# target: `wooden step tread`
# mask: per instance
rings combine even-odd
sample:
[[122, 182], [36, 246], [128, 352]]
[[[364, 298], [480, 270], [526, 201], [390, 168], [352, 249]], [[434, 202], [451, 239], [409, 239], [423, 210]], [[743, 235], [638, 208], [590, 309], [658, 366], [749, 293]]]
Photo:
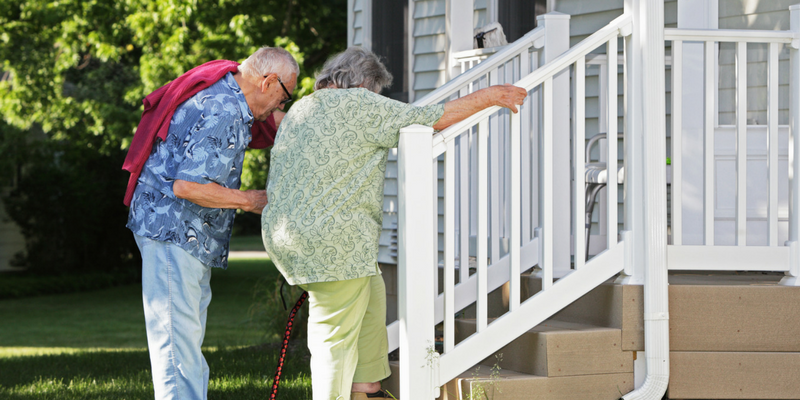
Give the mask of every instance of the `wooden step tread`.
[[[497, 363], [501, 368], [533, 375], [551, 377], [633, 372], [633, 353], [621, 350], [621, 333], [619, 329], [599, 327], [571, 322], [549, 320], [532, 329], [480, 362], [483, 366], [491, 366]], [[475, 332], [475, 320], [457, 320], [456, 325], [456, 341], [459, 342]]]
[[[615, 400], [634, 389], [633, 373], [622, 373], [559, 377], [546, 377], [527, 374], [515, 371], [502, 369], [492, 375], [492, 367], [480, 366], [469, 370], [449, 382], [441, 388], [441, 395], [437, 400], [466, 400], [470, 398], [488, 398], [494, 400], [511, 400], [534, 399], [563, 400], [587, 399], [600, 400]], [[399, 362], [390, 362], [392, 376], [383, 382], [383, 387], [399, 398], [403, 398], [399, 388], [398, 372]], [[482, 389], [487, 397], [479, 395]]]

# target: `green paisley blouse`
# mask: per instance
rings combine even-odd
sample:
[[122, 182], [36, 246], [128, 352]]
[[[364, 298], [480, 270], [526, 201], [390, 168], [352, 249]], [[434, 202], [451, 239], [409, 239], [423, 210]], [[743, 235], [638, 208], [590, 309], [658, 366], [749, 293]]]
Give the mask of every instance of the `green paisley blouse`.
[[414, 124], [432, 126], [441, 118], [445, 108], [441, 104], [419, 107], [392, 100], [362, 88], [352, 89], [323, 89], [305, 97], [291, 108], [281, 123], [272, 151], [267, 189], [269, 203], [262, 213], [262, 238], [266, 250], [277, 267], [291, 285], [361, 278], [378, 274], [377, 259], [382, 220], [384, 177], [389, 149], [397, 146], [400, 128]]

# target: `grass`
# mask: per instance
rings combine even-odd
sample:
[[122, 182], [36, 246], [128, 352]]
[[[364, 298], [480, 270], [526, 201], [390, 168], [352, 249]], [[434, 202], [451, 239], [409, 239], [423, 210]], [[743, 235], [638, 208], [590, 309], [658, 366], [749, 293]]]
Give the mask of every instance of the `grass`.
[[262, 238], [260, 235], [247, 235], [245, 236], [236, 236], [232, 237], [230, 243], [230, 247], [229, 247], [231, 251], [264, 251], [264, 248]]
[[[0, 301], [0, 399], [152, 399], [152, 386], [146, 344], [140, 285], [129, 285], [91, 292], [45, 296]], [[277, 345], [262, 345], [263, 335], [256, 325], [249, 322], [248, 310], [252, 302], [255, 283], [262, 278], [274, 283], [278, 272], [264, 259], [232, 260], [227, 271], [213, 270], [211, 283], [213, 296], [209, 311], [204, 351], [211, 370], [209, 397], [215, 399], [262, 399], [267, 397], [277, 360], [278, 349]], [[294, 343], [285, 370], [281, 390], [281, 399], [310, 399], [310, 383], [307, 352], [303, 343]]]

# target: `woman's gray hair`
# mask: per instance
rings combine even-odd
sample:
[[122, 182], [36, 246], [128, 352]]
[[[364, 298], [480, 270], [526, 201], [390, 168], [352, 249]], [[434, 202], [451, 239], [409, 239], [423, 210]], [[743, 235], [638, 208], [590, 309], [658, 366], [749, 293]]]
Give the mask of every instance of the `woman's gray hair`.
[[391, 85], [392, 77], [376, 55], [368, 50], [354, 46], [328, 60], [321, 71], [317, 75], [316, 79], [315, 90], [327, 88], [338, 88], [342, 89], [363, 87], [378, 94], [382, 89]]
[[284, 82], [288, 82], [291, 78], [292, 73], [299, 75], [299, 68], [296, 61], [289, 52], [282, 48], [278, 47], [262, 47], [245, 60], [239, 67], [239, 71], [252, 77], [260, 78], [271, 73], [276, 73]]

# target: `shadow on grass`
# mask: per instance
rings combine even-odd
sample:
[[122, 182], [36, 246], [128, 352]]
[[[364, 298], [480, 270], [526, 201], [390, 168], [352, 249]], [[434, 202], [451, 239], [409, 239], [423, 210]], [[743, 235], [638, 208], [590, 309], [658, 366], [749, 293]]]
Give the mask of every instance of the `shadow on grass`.
[[[153, 399], [149, 359], [147, 351], [94, 351], [88, 350], [73, 354], [0, 358], [0, 398], [14, 400], [55, 399]], [[262, 399], [267, 397], [277, 360], [278, 348], [274, 344], [237, 349], [223, 349], [204, 352], [211, 370], [209, 386], [209, 398], [216, 399]], [[281, 400], [306, 399], [311, 398], [310, 374], [308, 364], [308, 354], [305, 346], [294, 343], [287, 358], [280, 393]]]

